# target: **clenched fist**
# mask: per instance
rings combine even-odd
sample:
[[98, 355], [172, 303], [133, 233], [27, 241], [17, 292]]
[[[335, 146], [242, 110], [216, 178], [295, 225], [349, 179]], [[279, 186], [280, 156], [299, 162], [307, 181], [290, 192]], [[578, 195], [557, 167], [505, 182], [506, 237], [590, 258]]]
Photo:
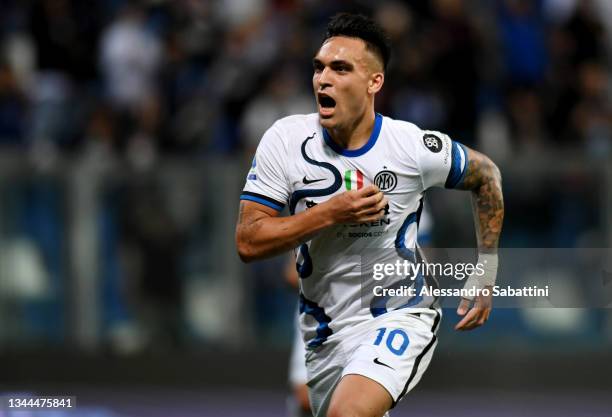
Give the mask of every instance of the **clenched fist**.
[[372, 222], [381, 219], [385, 214], [385, 208], [388, 203], [388, 200], [376, 185], [370, 185], [359, 190], [355, 190], [347, 191], [330, 199], [324, 204], [328, 206], [328, 209], [335, 224], [351, 224]]

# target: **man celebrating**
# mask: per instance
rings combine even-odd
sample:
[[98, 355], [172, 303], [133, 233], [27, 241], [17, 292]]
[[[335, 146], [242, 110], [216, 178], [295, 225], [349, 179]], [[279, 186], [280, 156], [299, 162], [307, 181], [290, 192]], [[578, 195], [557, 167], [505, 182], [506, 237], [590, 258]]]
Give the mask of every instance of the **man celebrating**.
[[[417, 297], [405, 303], [393, 306], [362, 291], [362, 264], [356, 255], [379, 249], [378, 261], [392, 263], [399, 259], [415, 259], [417, 232], [424, 190], [436, 186], [472, 191], [480, 262], [486, 265], [484, 276], [470, 276], [465, 286], [484, 288], [494, 285], [497, 266], [497, 248], [504, 212], [499, 169], [487, 157], [437, 132], [425, 131], [410, 123], [391, 119], [374, 112], [374, 97], [382, 88], [390, 51], [385, 33], [373, 22], [362, 15], [341, 14], [331, 19], [324, 42], [314, 58], [313, 86], [319, 114], [295, 115], [279, 120], [265, 133], [259, 145], [242, 194], [236, 238], [239, 255], [246, 262], [267, 257], [297, 248], [297, 267], [300, 278], [301, 331], [307, 348], [306, 360], [312, 409], [316, 417], [381, 417], [418, 383], [433, 354], [441, 312], [433, 297]], [[457, 311], [463, 317], [455, 329], [469, 330], [482, 325], [488, 318], [491, 308], [491, 297], [480, 296], [473, 300], [463, 299]], [[278, 217], [285, 204], [289, 205], [290, 216]]]

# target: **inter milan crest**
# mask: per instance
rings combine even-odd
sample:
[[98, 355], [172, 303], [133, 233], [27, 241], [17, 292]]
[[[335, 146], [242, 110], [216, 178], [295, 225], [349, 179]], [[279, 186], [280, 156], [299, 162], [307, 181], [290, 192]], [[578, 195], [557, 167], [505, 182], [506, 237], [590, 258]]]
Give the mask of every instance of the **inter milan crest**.
[[388, 170], [383, 170], [376, 174], [374, 179], [374, 183], [380, 190], [384, 192], [388, 192], [394, 190], [397, 184], [397, 178], [396, 174]]
[[423, 142], [424, 144], [431, 152], [436, 153], [440, 152], [442, 149], [442, 140], [435, 135], [431, 134], [425, 134], [423, 137]]

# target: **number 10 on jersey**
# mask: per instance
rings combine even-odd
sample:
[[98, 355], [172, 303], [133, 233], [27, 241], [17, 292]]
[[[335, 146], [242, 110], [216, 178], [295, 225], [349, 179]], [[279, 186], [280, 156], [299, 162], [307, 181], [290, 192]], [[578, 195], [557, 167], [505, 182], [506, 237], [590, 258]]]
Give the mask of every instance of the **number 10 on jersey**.
[[387, 328], [377, 328], [378, 333], [374, 345], [376, 346], [380, 345], [385, 338], [387, 348], [393, 353], [398, 356], [403, 354], [407, 348], [409, 344], [409, 340], [408, 336], [404, 330], [400, 329], [394, 329], [387, 333]]

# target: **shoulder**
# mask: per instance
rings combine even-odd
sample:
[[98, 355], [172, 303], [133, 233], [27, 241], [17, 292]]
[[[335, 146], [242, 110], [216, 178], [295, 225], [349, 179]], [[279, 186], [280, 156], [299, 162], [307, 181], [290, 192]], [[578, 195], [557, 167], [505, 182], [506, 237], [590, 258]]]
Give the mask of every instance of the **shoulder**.
[[390, 136], [395, 139], [401, 141], [404, 145], [414, 143], [422, 137], [424, 132], [421, 128], [414, 124], [406, 121], [393, 119], [384, 115], [383, 125], [386, 135]]
[[403, 120], [396, 120], [385, 116], [384, 123], [388, 128], [391, 136], [396, 140], [401, 142], [402, 147], [412, 150], [419, 151], [427, 150], [433, 152], [439, 151], [449, 144], [450, 141], [447, 135], [437, 131], [425, 130], [414, 124]]
[[383, 124], [393, 130], [400, 131], [404, 133], [411, 134], [419, 134], [419, 132], [422, 132], [422, 129], [413, 123], [406, 121], [392, 118], [388, 116], [383, 116]]
[[273, 129], [286, 136], [301, 136], [301, 133], [306, 132], [315, 131], [318, 127], [318, 116], [315, 112], [310, 114], [301, 114], [291, 115], [280, 119], [275, 122], [272, 127]]
[[277, 120], [270, 126], [264, 134], [260, 142], [260, 147], [272, 147], [277, 148], [282, 147], [287, 148], [293, 142], [303, 137], [304, 133], [312, 134], [316, 129], [318, 121], [316, 114], [299, 114], [285, 117]]
[[415, 124], [402, 120], [393, 119], [389, 117], [385, 116], [383, 120], [383, 134], [387, 141], [391, 142], [391, 146], [398, 149], [398, 152], [402, 150], [406, 152], [410, 155], [414, 155], [415, 152], [424, 135], [425, 131]]
[[292, 115], [279, 119], [268, 129], [261, 142], [267, 142], [276, 146], [283, 146], [287, 148], [295, 142], [303, 140], [307, 136], [311, 135], [319, 129], [318, 120], [318, 116], [315, 112], [311, 114], [302, 114]]

